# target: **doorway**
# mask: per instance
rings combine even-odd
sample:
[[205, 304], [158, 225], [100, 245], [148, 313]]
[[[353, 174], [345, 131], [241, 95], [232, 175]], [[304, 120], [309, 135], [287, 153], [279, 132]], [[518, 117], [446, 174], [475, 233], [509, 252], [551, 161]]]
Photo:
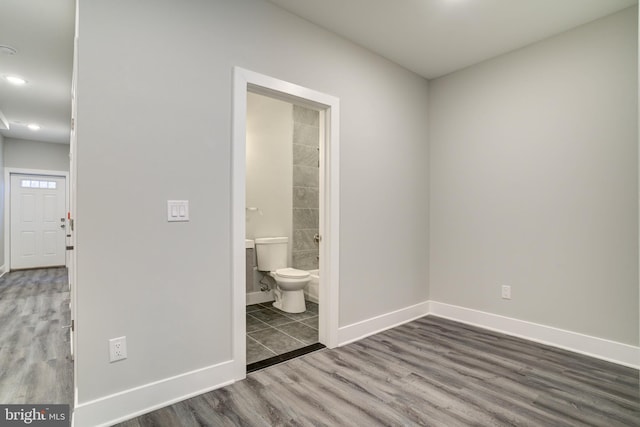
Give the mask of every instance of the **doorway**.
[[11, 174], [10, 193], [10, 270], [27, 269], [61, 266], [65, 265], [66, 252], [65, 243], [66, 214], [67, 210], [66, 201], [66, 178], [62, 176]]
[[[47, 402], [73, 405], [73, 363], [71, 358], [69, 326], [71, 322], [71, 316], [69, 302], [70, 294], [66, 264], [67, 253], [66, 249], [68, 197], [68, 171], [24, 169], [5, 167], [4, 181], [5, 267], [7, 271], [0, 278], [0, 299], [6, 303], [0, 309], [0, 316], [7, 327], [3, 339], [3, 344], [14, 349], [3, 361], [2, 369], [12, 374], [0, 387], [0, 396], [5, 403]], [[23, 377], [28, 377], [34, 380], [17, 387]]]
[[[247, 293], [246, 316], [247, 340], [247, 371], [251, 372], [318, 348], [319, 303], [317, 281], [319, 270], [319, 191], [320, 111], [249, 91], [247, 100], [246, 165], [246, 210], [247, 268], [246, 283]], [[278, 268], [289, 268], [288, 273], [308, 277], [297, 279], [308, 284], [302, 290], [290, 292], [286, 297], [279, 290], [273, 275], [261, 268], [260, 250], [277, 250], [283, 258]], [[297, 293], [295, 309], [286, 298], [291, 298]], [[279, 243], [265, 244], [265, 236], [269, 242], [278, 239]], [[304, 302], [299, 304], [304, 294]]]
[[69, 209], [68, 171], [40, 170], [5, 167], [4, 180], [4, 233], [5, 272], [18, 269], [40, 268], [67, 265], [66, 237], [67, 233], [67, 213]]
[[332, 349], [338, 342], [338, 322], [339, 256], [338, 252], [339, 232], [339, 140], [338, 136], [339, 100], [333, 96], [237, 67], [234, 70], [233, 118], [232, 211], [233, 291], [233, 358], [235, 378], [240, 380], [246, 376], [246, 285], [246, 212], [250, 207], [246, 205], [246, 133], [247, 93], [249, 92], [292, 103], [318, 112], [320, 117], [319, 184], [320, 189], [319, 212], [319, 273], [318, 298], [320, 302], [318, 317], [318, 342]]

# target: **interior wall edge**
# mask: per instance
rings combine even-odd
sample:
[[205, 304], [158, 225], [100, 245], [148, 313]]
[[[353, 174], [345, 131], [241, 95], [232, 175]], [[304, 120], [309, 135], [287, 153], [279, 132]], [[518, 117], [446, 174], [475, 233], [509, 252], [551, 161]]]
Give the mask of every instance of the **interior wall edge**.
[[381, 332], [415, 320], [429, 314], [429, 301], [424, 301], [417, 304], [406, 307], [338, 328], [338, 346], [342, 346]]

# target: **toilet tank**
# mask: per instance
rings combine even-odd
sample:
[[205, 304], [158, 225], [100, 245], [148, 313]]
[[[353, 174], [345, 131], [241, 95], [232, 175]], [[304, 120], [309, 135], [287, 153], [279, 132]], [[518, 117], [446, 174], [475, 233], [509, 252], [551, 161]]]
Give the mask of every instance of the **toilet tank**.
[[269, 237], [267, 238], [255, 238], [255, 246], [257, 261], [257, 267], [259, 271], [274, 271], [278, 269], [287, 267], [288, 243], [288, 237]]

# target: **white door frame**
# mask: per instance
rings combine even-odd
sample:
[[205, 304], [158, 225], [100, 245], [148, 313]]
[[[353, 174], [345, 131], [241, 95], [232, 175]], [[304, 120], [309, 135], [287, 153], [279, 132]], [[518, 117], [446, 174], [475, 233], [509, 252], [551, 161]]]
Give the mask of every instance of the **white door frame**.
[[246, 378], [246, 282], [245, 229], [246, 131], [247, 92], [250, 91], [297, 104], [306, 106], [319, 111], [324, 118], [324, 127], [321, 131], [321, 143], [320, 162], [320, 231], [322, 238], [320, 257], [319, 308], [320, 312], [319, 341], [331, 349], [338, 345], [339, 307], [339, 123], [339, 98], [235, 66], [233, 72], [232, 183], [232, 233], [231, 237], [232, 263], [232, 295], [233, 353], [234, 379]]
[[[65, 218], [68, 211], [69, 213], [69, 171], [64, 171], [46, 170], [17, 168], [5, 167], [4, 170], [4, 256], [4, 264], [2, 267], [3, 273], [10, 271], [11, 265], [11, 232], [10, 234], [11, 226], [10, 204], [11, 198], [11, 175], [17, 174], [28, 175], [37, 175], [42, 176], [61, 177], [65, 177]], [[65, 267], [67, 264], [67, 258], [65, 255]], [[65, 243], [67, 239], [65, 233]]]

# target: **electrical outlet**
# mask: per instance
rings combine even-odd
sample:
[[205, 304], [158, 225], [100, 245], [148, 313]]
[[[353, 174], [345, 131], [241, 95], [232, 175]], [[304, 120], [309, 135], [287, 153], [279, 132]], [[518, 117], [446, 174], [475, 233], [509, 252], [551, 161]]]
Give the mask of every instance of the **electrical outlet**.
[[511, 299], [511, 286], [505, 285], [504, 284], [501, 288], [501, 295], [503, 299]]
[[109, 342], [110, 358], [110, 362], [113, 362], [127, 358], [127, 354], [126, 337], [124, 336], [118, 338], [110, 339]]

